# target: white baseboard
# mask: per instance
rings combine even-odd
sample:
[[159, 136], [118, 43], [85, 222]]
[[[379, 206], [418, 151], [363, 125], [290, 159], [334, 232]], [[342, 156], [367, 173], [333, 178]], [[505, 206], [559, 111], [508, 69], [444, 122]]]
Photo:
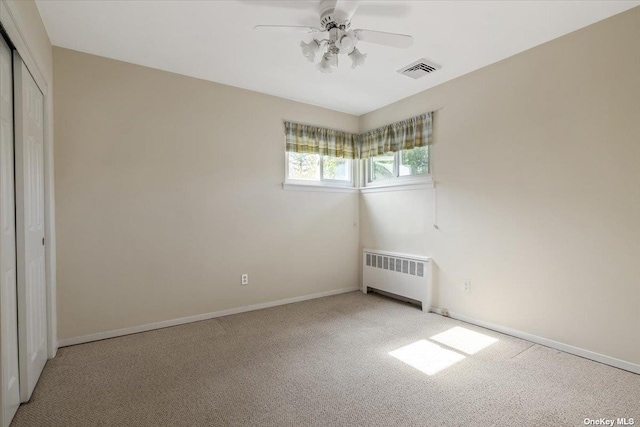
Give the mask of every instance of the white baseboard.
[[[640, 365], [573, 346], [535, 335], [513, 329], [471, 318], [464, 315], [449, 311], [449, 317], [468, 323], [528, 341], [575, 355], [618, 368], [638, 374], [640, 374]], [[442, 308], [431, 307], [431, 311], [438, 314], [442, 315]]]
[[95, 341], [127, 335], [194, 322], [246, 312], [319, 298], [360, 290], [358, 287], [352, 287], [333, 290], [319, 293], [263, 303], [224, 310], [169, 320], [148, 324], [126, 328], [59, 340], [58, 347], [63, 347]]

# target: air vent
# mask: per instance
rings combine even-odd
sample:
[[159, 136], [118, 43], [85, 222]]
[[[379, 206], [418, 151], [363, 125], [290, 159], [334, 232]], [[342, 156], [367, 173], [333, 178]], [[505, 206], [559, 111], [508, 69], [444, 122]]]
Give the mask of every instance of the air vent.
[[419, 277], [424, 277], [424, 263], [415, 261], [392, 257], [383, 256], [379, 256], [367, 253], [366, 256], [366, 266], [373, 267], [380, 269], [395, 271], [400, 273], [421, 276]]
[[436, 63], [425, 58], [423, 58], [409, 65], [398, 70], [398, 73], [405, 75], [414, 79], [418, 79], [428, 74], [430, 74], [442, 68], [442, 66]]

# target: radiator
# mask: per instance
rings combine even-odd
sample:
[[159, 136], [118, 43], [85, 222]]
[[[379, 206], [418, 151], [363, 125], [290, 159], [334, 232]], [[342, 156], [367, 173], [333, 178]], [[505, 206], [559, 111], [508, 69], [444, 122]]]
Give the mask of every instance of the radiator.
[[423, 311], [428, 312], [431, 307], [431, 289], [432, 285], [431, 274], [431, 259], [426, 257], [374, 250], [364, 249], [363, 254], [363, 285], [362, 290], [365, 294], [371, 291], [382, 291], [383, 293], [420, 303]]

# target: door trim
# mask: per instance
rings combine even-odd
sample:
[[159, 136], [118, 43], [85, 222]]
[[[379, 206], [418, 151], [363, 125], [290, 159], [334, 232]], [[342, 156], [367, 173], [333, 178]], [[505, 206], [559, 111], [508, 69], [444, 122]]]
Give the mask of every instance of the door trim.
[[0, 21], [6, 34], [27, 67], [44, 96], [44, 163], [45, 185], [45, 233], [47, 305], [48, 334], [47, 332], [48, 359], [55, 357], [58, 347], [57, 336], [56, 270], [55, 201], [54, 164], [53, 106], [50, 77], [43, 72], [43, 66], [33, 53], [35, 51], [22, 30], [23, 26], [20, 14], [15, 5], [4, 0], [0, 0]]

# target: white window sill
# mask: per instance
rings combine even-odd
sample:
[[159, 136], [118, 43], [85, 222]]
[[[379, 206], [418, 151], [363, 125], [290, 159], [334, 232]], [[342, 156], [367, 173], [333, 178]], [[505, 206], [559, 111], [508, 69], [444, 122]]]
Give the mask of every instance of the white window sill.
[[343, 186], [323, 184], [313, 183], [288, 183], [286, 182], [282, 184], [284, 190], [295, 191], [329, 192], [356, 193], [360, 190], [358, 188], [349, 186]]
[[353, 193], [368, 193], [379, 192], [400, 191], [426, 189], [433, 189], [435, 185], [434, 181], [430, 179], [426, 179], [396, 182], [398, 181], [392, 181], [384, 183], [371, 184], [365, 187], [355, 187], [316, 183], [311, 182], [307, 183], [298, 183], [286, 182], [282, 184], [283, 190], [295, 191], [330, 192]]

